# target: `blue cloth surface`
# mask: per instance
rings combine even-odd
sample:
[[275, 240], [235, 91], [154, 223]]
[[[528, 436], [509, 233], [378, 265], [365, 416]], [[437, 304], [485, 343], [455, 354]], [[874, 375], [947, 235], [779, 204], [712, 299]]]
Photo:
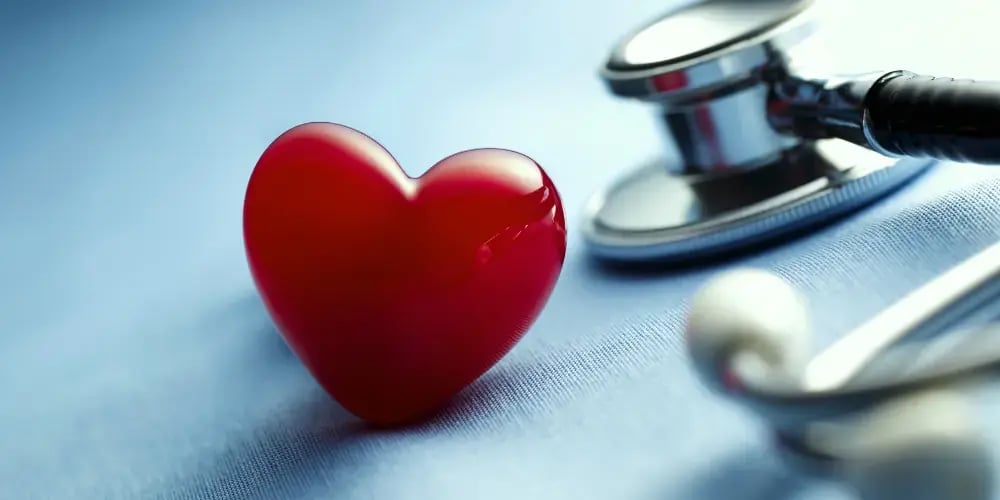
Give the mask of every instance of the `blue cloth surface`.
[[[789, 473], [771, 454], [759, 422], [702, 389], [683, 357], [681, 330], [686, 301], [698, 285], [723, 268], [747, 265], [776, 271], [810, 298], [818, 348], [1000, 236], [1000, 170], [968, 165], [941, 165], [881, 203], [808, 235], [711, 265], [643, 273], [612, 272], [589, 261], [576, 230], [585, 196], [616, 173], [662, 151], [661, 141], [644, 107], [608, 97], [594, 74], [615, 37], [672, 3], [655, 0], [627, 2], [398, 2], [182, 2], [6, 3], [0, 7], [0, 469], [0, 499], [54, 498], [635, 499], [844, 499], [845, 489]], [[563, 275], [545, 311], [520, 345], [434, 419], [409, 428], [375, 431], [362, 426], [328, 398], [284, 345], [259, 302], [245, 265], [240, 230], [242, 195], [251, 167], [267, 144], [286, 128], [305, 121], [336, 121], [361, 129], [383, 143], [414, 176], [454, 151], [475, 147], [507, 147], [530, 155], [546, 167], [559, 187], [570, 219], [571, 240]], [[983, 1], [955, 0], [947, 9], [891, 0], [886, 12], [906, 4], [911, 20], [881, 31], [940, 32], [943, 45], [964, 29], [968, 43], [1000, 44], [965, 24], [991, 18]], [[930, 54], [926, 40], [886, 35], [873, 62], [899, 61], [917, 69], [978, 73], [956, 50]], [[975, 395], [984, 423], [1000, 415], [1000, 394], [987, 390]], [[841, 59], [851, 62], [871, 53], [836, 44]], [[1000, 450], [1000, 428], [988, 435]]]

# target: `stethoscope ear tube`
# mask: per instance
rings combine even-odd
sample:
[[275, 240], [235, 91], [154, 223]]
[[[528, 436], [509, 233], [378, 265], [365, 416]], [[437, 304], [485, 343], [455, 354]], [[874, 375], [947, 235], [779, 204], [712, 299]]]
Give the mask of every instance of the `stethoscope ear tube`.
[[863, 499], [900, 500], [952, 498], [981, 500], [993, 497], [993, 456], [960, 392], [969, 387], [995, 378], [1000, 372], [1000, 324], [954, 330], [977, 319], [994, 319], [1000, 284], [1000, 243], [996, 243], [917, 289], [808, 361], [802, 348], [808, 343], [808, 322], [803, 298], [776, 276], [757, 270], [733, 270], [711, 280], [695, 295], [689, 311], [686, 340], [692, 364], [707, 386], [761, 417], [767, 423], [781, 452], [793, 465], [824, 474], [840, 474]]
[[929, 76], [899, 70], [851, 78], [805, 79], [778, 69], [767, 76], [771, 88], [768, 106], [769, 124], [780, 132], [813, 140], [834, 138], [842, 139], [892, 157], [910, 157], [991, 164], [1000, 164], [1000, 82], [981, 82]]
[[[801, 316], [799, 301], [791, 298], [795, 291], [757, 274], [739, 270], [713, 279], [695, 298], [689, 314], [687, 341], [694, 365], [708, 385], [760, 415], [775, 428], [795, 430], [817, 422], [840, 419], [868, 409], [887, 400], [932, 387], [972, 381], [1000, 372], [1000, 326], [989, 326], [964, 337], [965, 343], [947, 345], [950, 336], [934, 335], [952, 329], [977, 309], [993, 302], [1000, 293], [1000, 243], [996, 243], [921, 287], [856, 329], [806, 363], [798, 361], [806, 332], [803, 319], [788, 320]], [[913, 361], [943, 345], [950, 347], [926, 367]], [[866, 376], [870, 367], [891, 359], [904, 362], [891, 363], [893, 370], [881, 370], [876, 377]], [[789, 367], [804, 366], [797, 374], [789, 374]]]
[[[775, 429], [795, 431], [816, 423], [835, 421], [856, 416], [894, 399], [934, 388], [970, 385], [985, 381], [1000, 374], [1000, 328], [995, 326], [977, 330], [969, 334], [979, 337], [975, 342], [938, 360], [936, 365], [916, 373], [898, 373], [887, 377], [820, 391], [794, 390], [771, 386], [758, 380], [745, 380], [745, 385], [728, 395], [763, 418]], [[898, 360], [917, 360], [935, 341], [915, 345], [896, 347], [892, 357]]]
[[865, 127], [874, 149], [896, 156], [923, 156], [946, 160], [981, 163], [1000, 163], [1000, 83], [934, 77], [903, 71], [893, 71], [878, 79], [865, 98]]

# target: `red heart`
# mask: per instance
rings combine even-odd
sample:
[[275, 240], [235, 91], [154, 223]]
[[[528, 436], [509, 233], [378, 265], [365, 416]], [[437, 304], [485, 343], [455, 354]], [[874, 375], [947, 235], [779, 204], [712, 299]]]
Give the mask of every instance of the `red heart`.
[[365, 420], [380, 424], [402, 423], [428, 414], [485, 372], [518, 342], [537, 316], [555, 284], [564, 259], [566, 244], [564, 214], [556, 189], [539, 165], [528, 157], [507, 150], [487, 149], [467, 151], [443, 159], [417, 180], [407, 177], [392, 156], [375, 141], [348, 127], [324, 122], [299, 125], [277, 138], [261, 156], [249, 181], [244, 208], [244, 236], [250, 269], [269, 312], [291, 348], [319, 382], [344, 407]]

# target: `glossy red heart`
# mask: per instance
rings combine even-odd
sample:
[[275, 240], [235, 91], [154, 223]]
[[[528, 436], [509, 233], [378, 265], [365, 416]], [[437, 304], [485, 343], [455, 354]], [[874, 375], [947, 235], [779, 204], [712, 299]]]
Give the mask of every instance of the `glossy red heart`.
[[361, 418], [377, 424], [396, 424], [425, 416], [484, 373], [519, 341], [541, 310], [557, 280], [564, 259], [566, 243], [564, 216], [557, 190], [539, 165], [528, 157], [508, 150], [484, 149], [458, 153], [439, 162], [420, 178], [408, 178], [391, 155], [374, 140], [348, 127], [326, 123], [310, 123], [293, 128], [276, 139], [261, 156], [250, 179], [244, 204], [244, 237], [251, 273], [270, 313], [288, 344], [320, 383], [341, 405]]

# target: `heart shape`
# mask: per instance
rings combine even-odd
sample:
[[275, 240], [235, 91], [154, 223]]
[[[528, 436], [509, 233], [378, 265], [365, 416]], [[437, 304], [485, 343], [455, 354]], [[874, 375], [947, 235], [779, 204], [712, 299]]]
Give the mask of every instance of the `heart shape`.
[[244, 239], [251, 273], [267, 308], [285, 340], [325, 390], [350, 412], [374, 424], [399, 424], [427, 415], [485, 372], [514, 346], [537, 317], [555, 284], [565, 256], [566, 232], [562, 206], [554, 185], [538, 164], [526, 156], [508, 150], [482, 149], [458, 153], [439, 162], [420, 178], [408, 178], [393, 157], [375, 141], [352, 128], [330, 123], [310, 123], [295, 127], [277, 138], [262, 154], [249, 180], [244, 207]]

